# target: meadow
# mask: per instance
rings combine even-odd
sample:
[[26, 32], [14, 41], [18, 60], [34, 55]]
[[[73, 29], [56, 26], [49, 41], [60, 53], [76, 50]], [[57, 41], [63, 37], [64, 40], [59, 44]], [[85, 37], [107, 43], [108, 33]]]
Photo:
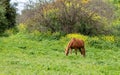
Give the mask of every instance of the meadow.
[[[58, 32], [53, 35], [49, 34], [45, 35], [36, 33], [32, 34], [27, 34], [17, 33], [17, 34], [9, 36], [10, 37], [0, 37], [0, 75], [120, 75], [120, 53], [119, 42], [115, 40], [115, 37], [111, 36], [95, 37], [90, 37], [82, 35], [76, 34], [71, 34], [58, 38], [59, 36]], [[81, 38], [85, 41], [86, 45], [85, 44], [86, 51], [86, 55], [85, 59], [78, 51], [78, 55], [75, 55], [75, 53], [70, 54], [67, 56], [66, 57], [64, 51], [67, 44], [71, 37], [74, 37]]]

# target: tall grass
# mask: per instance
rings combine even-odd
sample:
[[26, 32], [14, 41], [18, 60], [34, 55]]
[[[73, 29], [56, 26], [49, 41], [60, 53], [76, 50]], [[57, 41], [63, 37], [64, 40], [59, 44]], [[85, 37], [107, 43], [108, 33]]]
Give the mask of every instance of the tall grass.
[[[119, 75], [120, 73], [120, 55], [120, 51], [119, 47], [115, 44], [117, 39], [115, 38], [117, 37], [109, 36], [111, 38], [108, 38], [108, 36], [94, 37], [90, 37], [79, 34], [69, 34], [65, 36], [61, 36], [61, 34], [57, 33], [53, 34], [49, 33], [49, 32], [45, 34], [41, 33], [37, 32], [29, 34], [27, 33], [19, 33], [15, 35], [12, 35], [8, 37], [1, 37], [0, 40], [0, 74], [3, 75]], [[66, 55], [65, 57], [64, 50], [68, 42], [71, 37], [81, 38], [81, 39], [85, 40], [86, 47], [86, 56], [85, 58], [80, 55], [80, 53], [77, 54], [79, 55], [75, 55], [75, 53], [69, 54], [67, 57]], [[112, 38], [114, 41], [108, 40]]]

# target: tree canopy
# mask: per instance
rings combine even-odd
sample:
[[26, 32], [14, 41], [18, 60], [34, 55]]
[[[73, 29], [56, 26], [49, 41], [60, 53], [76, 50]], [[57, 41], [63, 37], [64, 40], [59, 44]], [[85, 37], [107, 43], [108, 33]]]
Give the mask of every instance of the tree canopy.
[[13, 28], [15, 26], [16, 18], [16, 11], [15, 7], [12, 7], [14, 6], [10, 4], [10, 0], [0, 0], [0, 17], [1, 15], [0, 20], [0, 33], [3, 33], [6, 29]]
[[27, 28], [30, 32], [36, 30], [43, 32], [48, 31], [54, 32], [69, 33], [81, 33], [87, 35], [92, 35], [107, 34], [111, 34], [113, 29], [112, 29], [111, 25], [112, 27], [113, 20], [115, 20], [116, 13], [115, 10], [116, 10], [114, 5], [114, 1], [104, 0], [48, 0], [50, 1], [44, 0], [38, 0], [37, 2], [32, 4], [32, 0], [30, 3], [30, 5], [29, 5], [22, 11], [22, 15], [20, 16], [19, 21], [20, 23], [24, 23], [27, 27]]

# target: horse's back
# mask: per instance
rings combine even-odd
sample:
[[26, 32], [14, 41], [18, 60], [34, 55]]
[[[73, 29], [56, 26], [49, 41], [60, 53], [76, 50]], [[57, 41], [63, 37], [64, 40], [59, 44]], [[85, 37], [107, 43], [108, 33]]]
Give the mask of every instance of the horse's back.
[[79, 48], [80, 47], [84, 47], [84, 41], [79, 39], [73, 38], [72, 38], [70, 42], [71, 46], [71, 47], [75, 48], [73, 47]]

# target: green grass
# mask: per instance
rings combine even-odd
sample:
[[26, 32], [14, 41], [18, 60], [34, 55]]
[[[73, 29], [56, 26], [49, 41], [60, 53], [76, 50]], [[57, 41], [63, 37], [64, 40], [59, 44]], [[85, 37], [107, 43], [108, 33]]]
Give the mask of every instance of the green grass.
[[0, 75], [119, 75], [120, 73], [120, 49], [116, 47], [109, 49], [102, 49], [91, 47], [87, 45], [86, 48], [86, 56], [85, 58], [80, 55], [80, 53], [77, 54], [79, 55], [75, 55], [75, 53], [69, 54], [69, 56], [65, 56], [64, 51], [66, 45], [68, 41], [66, 39], [66, 41], [61, 39], [59, 40], [53, 40], [45, 39], [40, 41], [36, 41], [31, 39], [28, 39], [28, 36], [19, 35], [18, 33], [18, 35], [14, 35], [9, 37], [1, 37], [0, 40]]

